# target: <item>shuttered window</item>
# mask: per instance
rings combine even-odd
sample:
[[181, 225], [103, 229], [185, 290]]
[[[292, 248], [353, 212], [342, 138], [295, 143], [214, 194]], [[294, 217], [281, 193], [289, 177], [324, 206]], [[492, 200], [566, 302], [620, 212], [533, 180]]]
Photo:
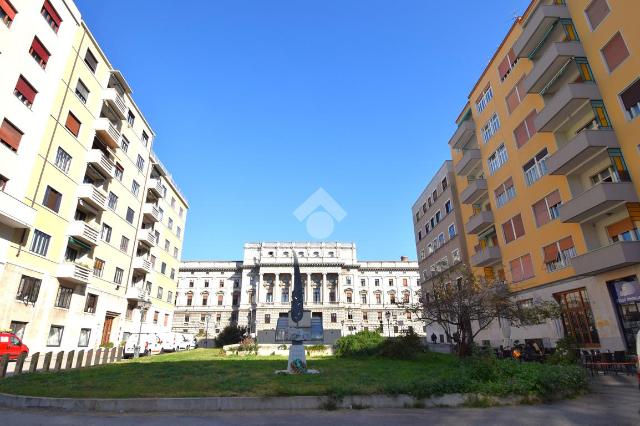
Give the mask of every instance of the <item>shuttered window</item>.
[[629, 115], [630, 118], [634, 118], [640, 114], [640, 79], [635, 82], [620, 95], [623, 104], [625, 109]]
[[60, 16], [55, 9], [48, 0], [45, 1], [41, 10], [41, 14], [52, 29], [57, 33], [62, 22]]
[[38, 93], [36, 89], [21, 75], [18, 80], [18, 81], [14, 90], [14, 95], [25, 105], [30, 108], [34, 102], [37, 93]]
[[512, 278], [512, 282], [519, 282], [534, 277], [533, 266], [530, 254], [525, 255], [509, 262]]
[[502, 225], [505, 241], [507, 244], [516, 239], [524, 235], [525, 233], [523, 222], [520, 214], [518, 214]]
[[517, 61], [517, 58], [512, 48], [507, 55], [499, 65], [498, 68], [500, 79], [502, 82], [508, 76], [515, 65]]
[[593, 0], [586, 9], [585, 11], [592, 30], [596, 29], [598, 26], [606, 17], [609, 14], [610, 10], [606, 0]]
[[577, 255], [572, 238], [570, 236], [544, 247], [543, 246], [544, 262], [548, 272], [553, 272], [569, 265], [571, 259]]
[[524, 81], [526, 76], [522, 76], [521, 78], [511, 91], [506, 98], [507, 107], [510, 115], [524, 99], [526, 95], [524, 88]]
[[639, 238], [634, 221], [630, 218], [626, 218], [607, 227], [607, 233], [612, 242], [623, 241], [627, 241]]
[[44, 197], [43, 201], [43, 205], [52, 210], [58, 213], [62, 197], [62, 194], [51, 187], [47, 186]]
[[0, 20], [8, 27], [10, 27], [17, 13], [16, 9], [13, 6], [8, 0], [0, 0]]
[[520, 148], [526, 144], [536, 132], [534, 121], [537, 115], [536, 110], [532, 110], [529, 114], [514, 130], [514, 136], [517, 147]]
[[8, 120], [4, 119], [0, 128], [0, 142], [7, 146], [14, 151], [18, 151], [17, 150], [20, 144], [21, 139], [23, 132], [21, 131], [10, 122]]
[[610, 72], [614, 71], [629, 55], [629, 52], [622, 36], [618, 31], [612, 38], [602, 49], [602, 54]]
[[87, 49], [84, 60], [87, 65], [91, 71], [95, 73], [96, 69], [97, 69], [98, 61], [89, 49]]
[[532, 207], [536, 224], [539, 228], [559, 216], [559, 207], [561, 203], [560, 195], [558, 189], [537, 202]]
[[38, 37], [34, 37], [32, 44], [30, 48], [29, 53], [40, 66], [45, 69], [49, 59], [50, 55], [49, 51], [45, 47]]
[[71, 111], [69, 111], [65, 126], [69, 131], [77, 137], [79, 134], [80, 129], [81, 125], [80, 121], [77, 118]]

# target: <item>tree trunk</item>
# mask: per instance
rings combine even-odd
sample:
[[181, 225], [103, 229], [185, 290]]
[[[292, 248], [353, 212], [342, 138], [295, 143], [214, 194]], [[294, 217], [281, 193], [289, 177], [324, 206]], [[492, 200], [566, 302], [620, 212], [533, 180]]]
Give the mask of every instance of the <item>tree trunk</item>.
[[472, 355], [473, 339], [473, 334], [472, 325], [470, 319], [465, 314], [465, 318], [461, 319], [459, 330], [458, 356], [462, 358], [467, 357]]

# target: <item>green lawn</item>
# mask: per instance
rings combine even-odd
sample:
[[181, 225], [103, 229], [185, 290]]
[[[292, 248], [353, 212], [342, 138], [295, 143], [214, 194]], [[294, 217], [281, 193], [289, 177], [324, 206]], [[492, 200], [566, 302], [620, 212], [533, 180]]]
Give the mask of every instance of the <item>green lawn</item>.
[[308, 359], [309, 367], [320, 370], [320, 374], [300, 376], [276, 375], [275, 370], [286, 368], [286, 357], [252, 357], [222, 356], [218, 350], [199, 349], [192, 351], [156, 356], [68, 372], [28, 374], [0, 380], [0, 392], [36, 396], [121, 398], [130, 397], [263, 396], [304, 395], [392, 394], [403, 393], [421, 396], [454, 392], [484, 392], [490, 394], [539, 394], [546, 392], [535, 379], [547, 370], [551, 376], [541, 378], [563, 386], [580, 385], [581, 375], [567, 367], [517, 364], [509, 363], [509, 374], [501, 372], [498, 377], [470, 377], [468, 366], [449, 354], [426, 353], [413, 360], [393, 360], [375, 357], [358, 359], [329, 357]]

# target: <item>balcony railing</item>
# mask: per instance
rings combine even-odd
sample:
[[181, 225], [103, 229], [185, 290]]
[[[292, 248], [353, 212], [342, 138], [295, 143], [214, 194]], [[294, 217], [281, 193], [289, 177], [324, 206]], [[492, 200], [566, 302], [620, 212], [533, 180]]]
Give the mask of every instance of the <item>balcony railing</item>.
[[151, 262], [147, 259], [143, 257], [135, 257], [133, 260], [133, 269], [136, 270], [140, 271], [144, 273], [150, 273], [151, 271]]
[[106, 195], [100, 190], [96, 187], [91, 184], [80, 184], [78, 191], [78, 198], [86, 202], [94, 208], [102, 211], [106, 210]]
[[163, 197], [164, 193], [161, 180], [157, 178], [151, 178], [149, 181], [149, 185], [148, 190], [152, 193], [157, 197]]
[[483, 178], [479, 178], [475, 179], [468, 179], [468, 185], [460, 194], [460, 199], [463, 204], [474, 204], [487, 193], [487, 181]]
[[582, 115], [580, 111], [592, 110], [589, 101], [602, 99], [599, 91], [597, 85], [592, 82], [582, 82], [580, 83], [571, 83], [564, 86], [554, 94], [545, 98], [545, 106], [535, 119], [535, 127], [540, 132], [555, 132], [565, 130], [578, 123], [577, 120], [581, 119]]
[[477, 234], [483, 231], [489, 227], [494, 224], [494, 216], [492, 211], [480, 211], [471, 217], [465, 226], [465, 228], [468, 234]]
[[96, 120], [95, 129], [96, 133], [100, 136], [101, 140], [111, 148], [116, 150], [119, 146], [120, 132], [109, 119], [105, 117], [101, 117]]
[[150, 203], [145, 203], [143, 206], [142, 212], [144, 216], [145, 219], [152, 222], [157, 222], [161, 220], [159, 208], [154, 204]]
[[463, 157], [456, 163], [455, 168], [455, 173], [459, 176], [465, 176], [470, 173], [473, 169], [481, 163], [481, 154], [479, 149], [469, 149], [464, 151]]
[[98, 169], [100, 173], [104, 175], [108, 179], [112, 179], [114, 176], [114, 164], [113, 160], [106, 155], [99, 149], [90, 149], [87, 155], [87, 162], [91, 164]]
[[139, 302], [147, 301], [148, 302], [151, 300], [150, 293], [144, 289], [140, 287], [134, 286], [130, 286], [126, 292], [126, 299]]
[[588, 252], [572, 259], [571, 263], [574, 268], [576, 275], [596, 275], [605, 272], [629, 266], [640, 264], [640, 241], [620, 241]]
[[1, 190], [0, 191], [0, 222], [12, 228], [21, 229], [27, 229], [32, 227], [35, 220], [36, 210], [16, 198]]
[[524, 81], [524, 90], [528, 93], [539, 93], [546, 87], [555, 80], [555, 79], [573, 58], [586, 56], [584, 49], [581, 43], [576, 41], [558, 42], [552, 43], [542, 56], [536, 60], [533, 69]]
[[92, 271], [91, 268], [75, 263], [70, 262], [61, 264], [58, 268], [57, 275], [59, 279], [68, 281], [79, 284], [88, 284], [89, 280], [92, 275]]
[[522, 58], [527, 57], [539, 48], [540, 44], [543, 43], [555, 22], [561, 19], [570, 19], [571, 16], [566, 5], [540, 5], [530, 16], [524, 24], [524, 28], [519, 38], [513, 46], [513, 50], [517, 57]]
[[76, 220], [72, 222], [69, 227], [69, 235], [82, 241], [93, 246], [97, 245], [98, 239], [99, 231], [93, 228], [83, 221]]
[[456, 131], [452, 137], [449, 142], [450, 147], [454, 149], [473, 148], [477, 148], [477, 143], [475, 129], [475, 122], [469, 119], [462, 122], [458, 127]]
[[613, 130], [584, 130], [579, 133], [565, 145], [548, 158], [546, 162], [549, 174], [556, 175], [569, 175], [586, 169], [587, 165], [599, 159], [600, 155], [607, 155], [607, 149], [612, 148], [619, 148], [619, 144]]
[[501, 262], [501, 252], [499, 246], [493, 246], [480, 249], [471, 257], [470, 262], [473, 267], [483, 267], [490, 266], [497, 263]]
[[151, 229], [144, 229], [139, 231], [138, 237], [139, 241], [150, 246], [154, 246], [156, 243], [156, 239], [154, 231]]
[[602, 182], [589, 189], [560, 206], [560, 220], [565, 223], [581, 223], [593, 217], [604, 215], [621, 206], [627, 203], [639, 202], [638, 196], [632, 182]]
[[127, 109], [124, 99], [118, 92], [115, 88], [107, 88], [104, 92], [104, 100], [109, 103], [113, 110], [119, 117], [122, 120], [126, 119]]

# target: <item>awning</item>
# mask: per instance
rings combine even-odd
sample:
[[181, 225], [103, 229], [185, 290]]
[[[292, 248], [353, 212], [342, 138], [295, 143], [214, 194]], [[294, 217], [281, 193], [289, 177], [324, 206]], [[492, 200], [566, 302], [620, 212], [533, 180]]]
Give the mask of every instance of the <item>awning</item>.
[[93, 248], [89, 245], [73, 237], [69, 237], [69, 243], [79, 247], [82, 249], [86, 251], [91, 251], [92, 249]]

